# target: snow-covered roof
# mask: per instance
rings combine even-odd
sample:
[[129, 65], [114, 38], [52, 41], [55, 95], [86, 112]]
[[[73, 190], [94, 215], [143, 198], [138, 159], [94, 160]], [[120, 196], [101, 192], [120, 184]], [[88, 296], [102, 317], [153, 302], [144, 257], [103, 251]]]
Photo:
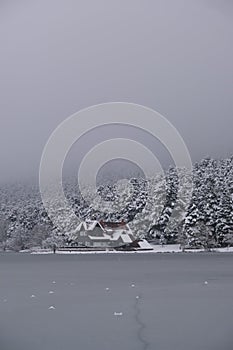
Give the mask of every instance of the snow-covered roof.
[[138, 244], [141, 249], [147, 249], [152, 250], [153, 248], [149, 242], [144, 239], [143, 239], [139, 241]]
[[[90, 240], [95, 241], [101, 241], [121, 242], [125, 244], [132, 243], [135, 239], [129, 227], [126, 223], [122, 222], [110, 222], [98, 221], [94, 220], [92, 221], [81, 222], [75, 230], [71, 233], [71, 238], [76, 240], [80, 231], [87, 231], [87, 234]], [[98, 234], [94, 233], [94, 230], [97, 225], [99, 226], [101, 230]]]
[[118, 230], [112, 233], [113, 234], [108, 234], [110, 240], [112, 241], [116, 241], [122, 236], [123, 236], [124, 231], [122, 230]]
[[100, 225], [104, 228], [102, 229], [108, 230], [112, 230], [110, 231], [115, 230], [113, 231], [117, 230], [121, 230], [123, 229], [125, 230], [129, 230], [129, 228], [128, 224], [122, 221], [120, 222], [115, 222], [103, 221], [98, 222], [100, 223]]
[[125, 243], [130, 243], [134, 241], [134, 239], [132, 235], [130, 235], [123, 230], [118, 231], [113, 233], [114, 234], [103, 233], [103, 236], [95, 236], [89, 235], [89, 238], [94, 241], [94, 240], [98, 240], [98, 241], [102, 240], [113, 241], [117, 242], [118, 240], [123, 239], [121, 240]]
[[123, 234], [121, 237], [124, 243], [131, 243], [133, 241], [129, 235], [130, 234]]
[[78, 232], [82, 230], [82, 229], [86, 231], [90, 231], [94, 229], [95, 227], [99, 222], [95, 220], [91, 221], [84, 221], [79, 224], [76, 229], [75, 232]]
[[96, 227], [97, 223], [103, 231], [120, 231], [125, 230], [130, 231], [130, 229], [127, 223], [123, 222], [114, 222], [100, 221], [94, 220], [92, 221], [84, 221], [80, 223], [77, 227], [74, 232], [78, 232], [82, 230], [82, 229], [86, 231], [91, 231]]
[[104, 234], [103, 236], [92, 236], [90, 235], [88, 236], [91, 240], [96, 241], [94, 240], [98, 241], [105, 240], [109, 241], [110, 238], [109, 235]]

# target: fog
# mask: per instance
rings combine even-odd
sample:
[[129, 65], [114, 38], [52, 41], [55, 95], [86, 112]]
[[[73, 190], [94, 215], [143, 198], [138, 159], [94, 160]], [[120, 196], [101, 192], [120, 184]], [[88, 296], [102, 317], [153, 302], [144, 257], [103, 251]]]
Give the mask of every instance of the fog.
[[[147, 106], [156, 110], [164, 116], [175, 126], [182, 136], [194, 162], [208, 155], [215, 157], [227, 157], [232, 155], [233, 99], [233, 49], [232, 45], [233, 31], [233, 10], [232, 1], [188, 0], [124, 0], [74, 1], [40, 0], [4, 1], [0, 0], [0, 116], [1, 120], [0, 137], [0, 162], [1, 170], [0, 181], [37, 178], [40, 159], [45, 143], [56, 126], [72, 114], [81, 109], [96, 104], [112, 101], [131, 102]], [[162, 162], [169, 163], [168, 157], [162, 148], [144, 133], [130, 128], [115, 130], [104, 128], [98, 128], [83, 139], [74, 154], [77, 163], [90, 147], [114, 135], [133, 138], [150, 148]]]

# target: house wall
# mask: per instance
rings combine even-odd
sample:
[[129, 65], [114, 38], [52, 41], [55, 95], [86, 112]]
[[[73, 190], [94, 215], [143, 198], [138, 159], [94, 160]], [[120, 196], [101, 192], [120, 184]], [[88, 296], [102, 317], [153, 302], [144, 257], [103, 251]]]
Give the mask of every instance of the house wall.
[[87, 232], [83, 230], [79, 232], [77, 236], [77, 238], [76, 238], [74, 243], [81, 246], [85, 246], [86, 245], [86, 241], [89, 240], [88, 235], [87, 237]]
[[108, 242], [104, 241], [103, 243], [103, 241], [99, 241], [98, 243], [98, 241], [94, 241], [93, 243], [92, 241], [92, 246], [95, 247], [108, 247], [109, 246]]
[[92, 230], [88, 231], [88, 235], [93, 236], [101, 236], [103, 235], [103, 231], [101, 227], [97, 226], [94, 226], [96, 227]]

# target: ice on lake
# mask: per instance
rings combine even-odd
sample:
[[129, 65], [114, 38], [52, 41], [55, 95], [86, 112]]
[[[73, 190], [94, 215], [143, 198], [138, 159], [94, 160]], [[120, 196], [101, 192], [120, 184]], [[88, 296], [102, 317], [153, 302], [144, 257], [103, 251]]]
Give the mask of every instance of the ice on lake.
[[[233, 346], [232, 326], [233, 322], [233, 253], [165, 254], [136, 254], [48, 255], [39, 255], [0, 253], [0, 260], [0, 340], [0, 350], [78, 350], [142, 350], [147, 349], [170, 350], [231, 350]], [[34, 303], [29, 299], [32, 294], [36, 296]], [[111, 293], [105, 293], [111, 288]], [[52, 282], [54, 288], [50, 290]], [[209, 288], [205, 287], [207, 281]]]

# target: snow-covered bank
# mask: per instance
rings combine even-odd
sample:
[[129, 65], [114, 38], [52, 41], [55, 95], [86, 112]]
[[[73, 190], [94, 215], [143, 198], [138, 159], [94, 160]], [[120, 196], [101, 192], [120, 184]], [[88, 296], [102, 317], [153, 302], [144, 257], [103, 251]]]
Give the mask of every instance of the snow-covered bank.
[[[198, 253], [205, 252], [205, 250], [203, 249], [188, 249], [182, 250], [178, 244], [173, 244], [175, 245], [152, 245], [153, 249], [154, 250], [147, 250], [125, 251], [108, 250], [102, 251], [63, 251], [58, 249], [55, 254], [131, 254], [160, 253]], [[211, 252], [215, 252], [226, 253], [233, 252], [233, 247], [228, 247], [224, 248], [216, 248], [211, 250]], [[34, 251], [30, 253], [32, 254], [53, 254], [53, 251], [49, 250], [37, 250], [39, 251]]]

